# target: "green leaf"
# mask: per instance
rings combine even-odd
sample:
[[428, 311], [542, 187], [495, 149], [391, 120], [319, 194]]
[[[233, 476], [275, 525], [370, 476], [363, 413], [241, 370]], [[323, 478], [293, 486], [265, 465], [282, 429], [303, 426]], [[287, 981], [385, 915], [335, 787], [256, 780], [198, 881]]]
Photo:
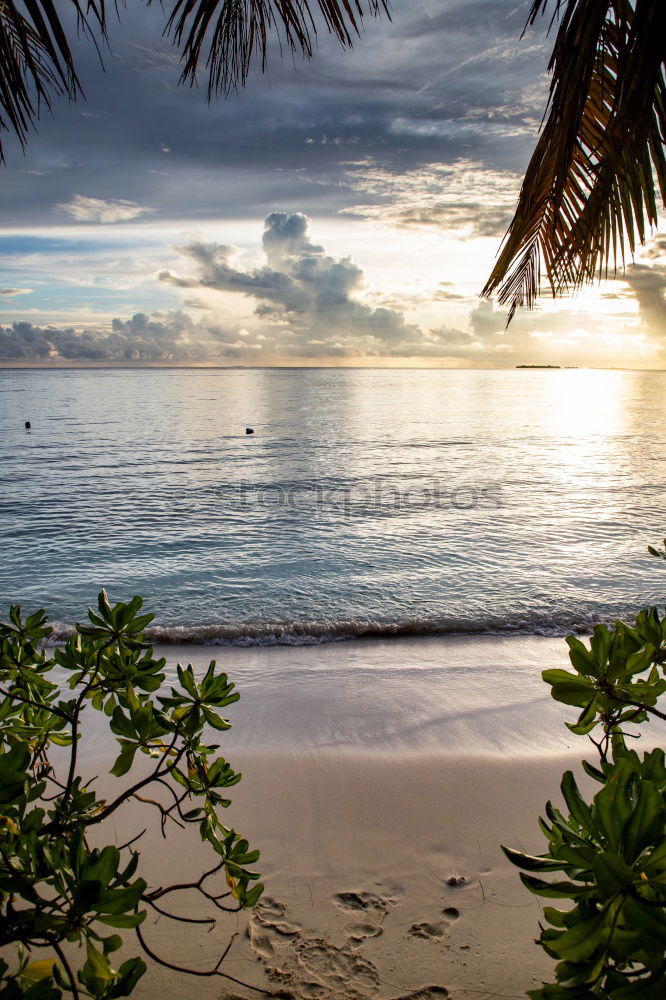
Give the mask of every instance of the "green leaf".
[[584, 886], [580, 886], [568, 881], [548, 882], [520, 872], [520, 878], [524, 885], [533, 893], [540, 896], [548, 898], [575, 898], [588, 891], [588, 887]]
[[594, 823], [591, 810], [582, 797], [571, 771], [566, 771], [562, 777], [561, 788], [563, 796], [572, 816], [584, 830], [589, 831], [594, 830]]
[[631, 765], [627, 760], [621, 759], [614, 767], [605, 785], [594, 799], [593, 813], [602, 830], [611, 849], [616, 850], [620, 845], [622, 833], [632, 811], [632, 805], [629, 795], [629, 782], [632, 778], [633, 773]]
[[111, 998], [118, 998], [130, 995], [139, 980], [145, 974], [147, 967], [141, 958], [134, 958], [126, 961], [120, 966], [118, 979], [113, 988], [111, 994]]
[[134, 743], [129, 743], [121, 739], [122, 750], [111, 769], [110, 773], [117, 777], [121, 777], [129, 771], [132, 766], [136, 752], [138, 748], [138, 744]]
[[546, 872], [562, 870], [562, 863], [547, 856], [544, 857], [528, 855], [511, 849], [501, 844], [502, 850], [510, 862], [516, 866], [528, 871], [535, 871]]
[[590, 681], [584, 678], [560, 669], [550, 669], [542, 672], [542, 677], [552, 688], [551, 694], [554, 699], [565, 704], [585, 708], [595, 696], [595, 689]]
[[81, 972], [87, 977], [107, 981], [113, 980], [113, 974], [107, 957], [95, 947], [89, 937], [86, 941], [87, 960]]
[[113, 845], [108, 845], [100, 851], [93, 851], [88, 862], [83, 871], [85, 875], [86, 879], [94, 879], [99, 880], [105, 887], [117, 871], [120, 861], [120, 851]]
[[571, 962], [581, 962], [589, 958], [597, 948], [601, 947], [605, 941], [604, 932], [604, 914], [578, 923], [562, 934], [555, 941], [549, 941], [549, 949], [561, 958]]
[[136, 905], [139, 901], [146, 888], [146, 882], [142, 879], [137, 879], [132, 885], [121, 888], [108, 890], [94, 908], [98, 913], [115, 915], [122, 914]]
[[99, 921], [109, 926], [121, 929], [128, 929], [133, 928], [141, 924], [144, 920], [146, 916], [146, 911], [138, 911], [137, 913], [115, 914], [104, 913], [98, 916]]
[[21, 743], [9, 750], [0, 754], [0, 805], [7, 805], [17, 800], [23, 794], [25, 785], [28, 780], [27, 770], [30, 760], [30, 752], [27, 746]]
[[587, 705], [580, 714], [576, 723], [572, 724], [565, 721], [565, 724], [570, 731], [577, 735], [586, 735], [593, 730], [600, 720], [597, 717], [597, 699], [593, 698]]
[[610, 631], [605, 625], [596, 625], [593, 630], [593, 634], [591, 640], [591, 650], [597, 669], [594, 676], [599, 676], [603, 674], [607, 665], [612, 638]]
[[666, 812], [662, 795], [658, 792], [652, 782], [643, 779], [639, 782], [636, 802], [623, 830], [623, 843], [627, 858], [633, 861], [663, 833], [666, 825]]
[[632, 675], [640, 672], [646, 669], [650, 666], [654, 658], [656, 650], [654, 646], [647, 644], [644, 648], [633, 654], [627, 659], [625, 671], [626, 675]]
[[231, 728], [231, 724], [222, 717], [205, 706], [202, 706], [203, 715], [207, 723], [216, 730], [222, 731], [226, 731]]
[[605, 896], [611, 896], [618, 893], [632, 885], [636, 879], [636, 875], [623, 859], [617, 855], [607, 852], [600, 852], [593, 863], [594, 874], [601, 889]]
[[571, 635], [566, 638], [567, 645], [569, 646], [569, 658], [572, 664], [579, 673], [585, 676], [591, 676], [595, 677], [599, 674], [597, 661], [593, 655], [577, 637]]
[[556, 927], [563, 927], [565, 919], [567, 916], [569, 911], [559, 910], [545, 905], [543, 909], [543, 914], [546, 920], [552, 925]]

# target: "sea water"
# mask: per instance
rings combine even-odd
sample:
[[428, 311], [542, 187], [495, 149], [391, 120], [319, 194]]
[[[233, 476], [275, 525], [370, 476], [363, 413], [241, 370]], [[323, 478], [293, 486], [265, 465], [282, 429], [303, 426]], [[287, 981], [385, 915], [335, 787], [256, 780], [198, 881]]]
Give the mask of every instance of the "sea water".
[[665, 603], [666, 565], [646, 555], [646, 545], [660, 543], [666, 530], [666, 372], [563, 370], [198, 369], [34, 370], [0, 370], [0, 610], [19, 602], [28, 610], [43, 607], [63, 627], [80, 620], [102, 586], [113, 601], [143, 595], [164, 639], [262, 644], [304, 644], [364, 635], [513, 632], [556, 635], [620, 617], [629, 618], [644, 604]]

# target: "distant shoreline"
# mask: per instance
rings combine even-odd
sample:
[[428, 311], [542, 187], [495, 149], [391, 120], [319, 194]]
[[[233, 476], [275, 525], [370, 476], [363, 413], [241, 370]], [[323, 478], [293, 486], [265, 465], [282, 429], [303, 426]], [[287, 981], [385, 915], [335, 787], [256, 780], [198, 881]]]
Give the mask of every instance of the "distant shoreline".
[[97, 363], [93, 361], [77, 362], [40, 362], [0, 360], [0, 370], [17, 371], [75, 371], [79, 370], [140, 371], [154, 370], [271, 371], [297, 370], [330, 371], [442, 371], [451, 372], [482, 371], [549, 370], [663, 372], [666, 368], [644, 367], [627, 367], [532, 365], [521, 365], [501, 367], [481, 367], [463, 366], [459, 367], [411, 364], [395, 365], [315, 365], [305, 364], [245, 365], [227, 365], [216, 362], [172, 362], [116, 362], [106, 361]]

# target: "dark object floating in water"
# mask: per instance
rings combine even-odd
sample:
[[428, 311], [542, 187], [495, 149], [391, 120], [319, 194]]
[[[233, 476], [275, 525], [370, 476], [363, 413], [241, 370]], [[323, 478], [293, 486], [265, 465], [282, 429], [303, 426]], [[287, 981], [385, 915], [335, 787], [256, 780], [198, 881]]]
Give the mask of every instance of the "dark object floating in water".
[[29, 421], [25, 421], [25, 428], [26, 430], [30, 430], [31, 428], [31, 422]]
[[245, 429], [245, 434], [248, 435], [254, 434], [254, 432], [253, 428], [247, 427]]

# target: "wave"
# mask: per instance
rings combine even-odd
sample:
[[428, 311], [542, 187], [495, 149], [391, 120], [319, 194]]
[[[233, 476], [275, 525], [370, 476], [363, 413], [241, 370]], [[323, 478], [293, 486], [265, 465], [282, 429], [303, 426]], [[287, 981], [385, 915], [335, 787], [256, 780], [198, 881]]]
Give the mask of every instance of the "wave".
[[[260, 646], [305, 646], [359, 639], [386, 639], [409, 636], [476, 635], [510, 635], [562, 637], [571, 633], [587, 635], [598, 622], [609, 624], [616, 620], [616, 615], [600, 616], [598, 612], [594, 614], [565, 615], [547, 614], [520, 615], [514, 618], [491, 616], [483, 618], [447, 618], [433, 619], [414, 617], [392, 622], [366, 619], [326, 620], [198, 625], [151, 626], [145, 633], [147, 639], [153, 643], [172, 644], [196, 644], [245, 647]], [[75, 633], [72, 626], [58, 623], [54, 627], [49, 643], [61, 643]], [[620, 616], [630, 620], [632, 615]]]

